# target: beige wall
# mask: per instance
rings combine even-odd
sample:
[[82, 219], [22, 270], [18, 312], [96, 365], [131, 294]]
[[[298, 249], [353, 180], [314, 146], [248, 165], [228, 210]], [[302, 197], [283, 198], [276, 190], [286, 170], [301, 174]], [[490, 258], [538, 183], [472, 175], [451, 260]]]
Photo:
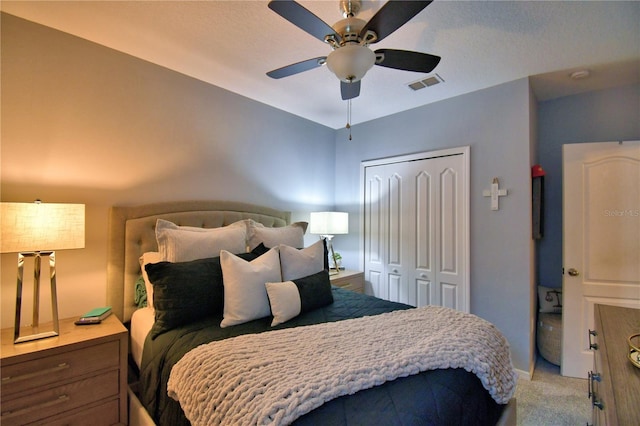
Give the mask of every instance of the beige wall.
[[[333, 205], [334, 130], [327, 128], [172, 71], [57, 31], [4, 14], [2, 18], [1, 201], [30, 202], [38, 198], [46, 202], [86, 203], [86, 248], [78, 250], [61, 251], [57, 254], [59, 307], [61, 317], [75, 316], [106, 303], [107, 220], [109, 207], [118, 204], [134, 204], [167, 200], [218, 199], [242, 201], [292, 211], [295, 219], [306, 220], [310, 210]], [[15, 300], [16, 254], [3, 254], [1, 297], [2, 327], [12, 326]], [[23, 305], [31, 306], [29, 297]]]

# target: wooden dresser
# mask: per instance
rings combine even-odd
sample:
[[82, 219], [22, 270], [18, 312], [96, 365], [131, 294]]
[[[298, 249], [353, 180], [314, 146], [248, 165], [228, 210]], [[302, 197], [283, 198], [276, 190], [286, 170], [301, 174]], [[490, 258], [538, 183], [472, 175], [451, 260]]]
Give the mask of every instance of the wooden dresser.
[[589, 373], [589, 394], [593, 407], [593, 426], [613, 425], [640, 425], [640, 369], [633, 366], [628, 358], [628, 349], [627, 340], [629, 336], [640, 332], [640, 309], [636, 309], [595, 304], [595, 330], [590, 330], [590, 339], [591, 347], [594, 351], [594, 365], [595, 371]]
[[127, 423], [127, 331], [114, 314], [100, 324], [78, 326], [74, 324], [75, 318], [60, 320], [60, 335], [55, 337], [17, 344], [13, 344], [13, 328], [2, 330], [1, 339], [0, 368], [1, 378], [0, 423], [4, 426], [38, 423], [50, 425], [107, 425]]
[[334, 274], [330, 275], [331, 284], [343, 288], [348, 289], [355, 292], [360, 293], [364, 293], [364, 273], [362, 272], [350, 270], [340, 270], [338, 274]]

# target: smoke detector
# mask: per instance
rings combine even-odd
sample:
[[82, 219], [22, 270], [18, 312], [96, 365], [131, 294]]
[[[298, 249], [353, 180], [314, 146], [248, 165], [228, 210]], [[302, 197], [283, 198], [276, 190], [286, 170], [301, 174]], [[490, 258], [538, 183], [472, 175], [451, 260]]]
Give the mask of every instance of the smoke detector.
[[571, 73], [569, 76], [572, 80], [579, 80], [588, 78], [590, 75], [590, 71], [586, 69], [582, 70], [579, 70]]

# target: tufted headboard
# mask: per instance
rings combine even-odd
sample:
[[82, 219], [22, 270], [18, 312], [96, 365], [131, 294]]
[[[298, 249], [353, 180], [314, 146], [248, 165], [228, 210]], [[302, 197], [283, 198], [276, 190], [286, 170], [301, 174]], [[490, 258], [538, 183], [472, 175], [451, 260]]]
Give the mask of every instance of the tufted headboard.
[[135, 303], [135, 283], [141, 273], [139, 259], [144, 252], [157, 251], [157, 244], [155, 234], [155, 225], [158, 218], [168, 220], [178, 225], [211, 228], [225, 226], [242, 219], [252, 219], [269, 227], [279, 227], [289, 225], [292, 213], [246, 203], [223, 201], [176, 201], [134, 206], [115, 206], [111, 208], [109, 219], [109, 240], [107, 274], [107, 304], [112, 307], [113, 312], [122, 322], [128, 322], [137, 307]]

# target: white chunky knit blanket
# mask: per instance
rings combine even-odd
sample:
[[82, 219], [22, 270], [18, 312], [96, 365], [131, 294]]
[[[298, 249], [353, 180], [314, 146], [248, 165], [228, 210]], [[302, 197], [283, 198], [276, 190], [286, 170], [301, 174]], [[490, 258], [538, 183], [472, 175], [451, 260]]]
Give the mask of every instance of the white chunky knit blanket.
[[190, 351], [173, 367], [168, 383], [168, 395], [178, 401], [192, 425], [276, 425], [287, 424], [304, 414], [339, 396], [350, 394], [402, 377], [433, 369], [462, 368], [477, 375], [495, 401], [502, 404], [508, 402], [515, 390], [516, 374], [511, 363], [509, 348], [505, 338], [492, 324], [476, 316], [441, 307], [429, 306], [367, 317], [241, 336], [199, 346]]

